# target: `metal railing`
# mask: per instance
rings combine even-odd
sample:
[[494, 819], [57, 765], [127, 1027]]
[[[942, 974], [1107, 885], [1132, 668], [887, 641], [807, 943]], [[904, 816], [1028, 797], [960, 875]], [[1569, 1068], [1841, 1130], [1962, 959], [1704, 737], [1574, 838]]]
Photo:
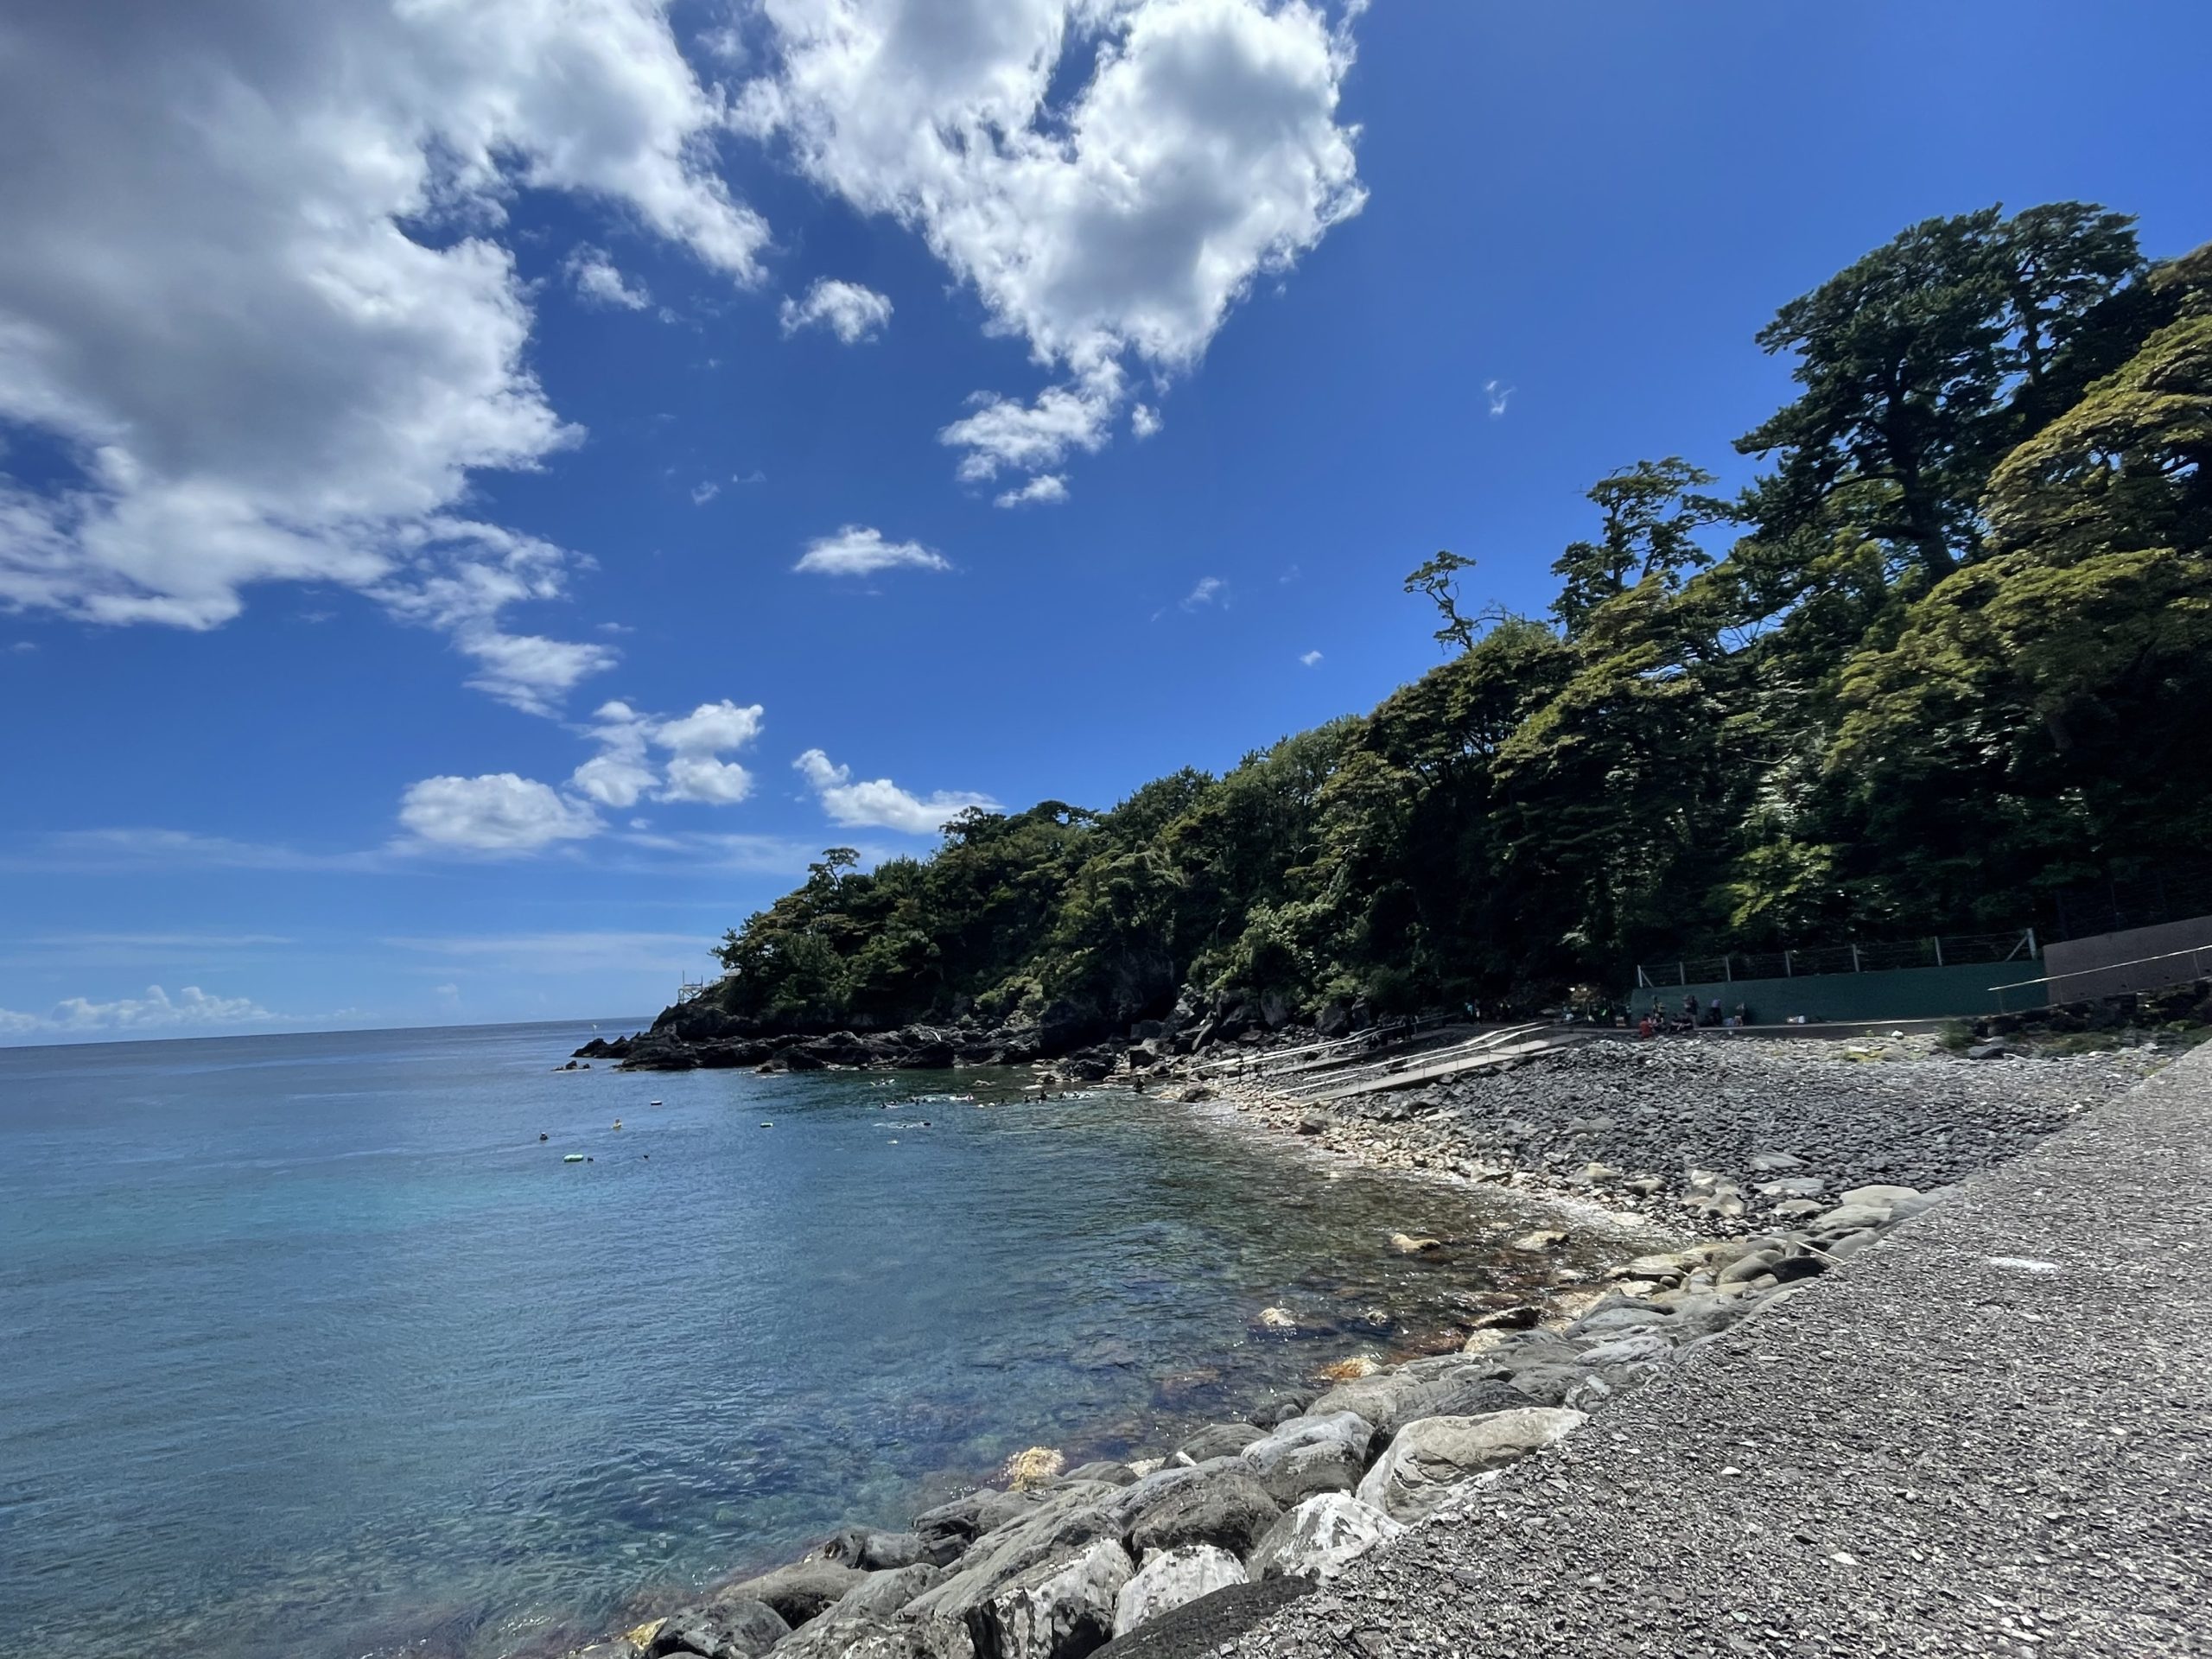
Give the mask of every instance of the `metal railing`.
[[1637, 966], [1637, 988], [1649, 989], [1748, 980], [1764, 980], [2037, 959], [2040, 956], [2034, 928], [1994, 934], [1936, 936], [1910, 940], [1817, 946], [1760, 953], [1732, 953], [1720, 957]]
[[[2086, 968], [1987, 988], [1999, 998], [1999, 1011], [2005, 1012], [2005, 993], [2118, 974], [2134, 982], [2114, 985], [2107, 990], [2090, 992], [2091, 995], [2119, 995], [2188, 983], [2207, 977], [2212, 968], [2212, 944], [2146, 957]], [[2153, 970], [2148, 975], [2138, 975], [2130, 970], [2146, 968]], [[2048, 1000], [2055, 1002], [2069, 1000], [2051, 993]], [[2177, 965], [2185, 961], [2189, 964], [2185, 971]]]

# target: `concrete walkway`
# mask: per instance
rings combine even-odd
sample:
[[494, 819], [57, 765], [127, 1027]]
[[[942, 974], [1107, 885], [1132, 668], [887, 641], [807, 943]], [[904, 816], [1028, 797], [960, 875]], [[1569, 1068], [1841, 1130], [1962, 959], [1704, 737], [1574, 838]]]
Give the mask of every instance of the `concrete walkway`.
[[2212, 1656], [2212, 1048], [2206, 1048], [1988, 1176], [1848, 1264], [1688, 1356], [1670, 1373], [1601, 1413], [1561, 1446], [1522, 1464], [1319, 1592], [1206, 1653], [1315, 1659], [1540, 1659], [1540, 1656], [1980, 1655]]

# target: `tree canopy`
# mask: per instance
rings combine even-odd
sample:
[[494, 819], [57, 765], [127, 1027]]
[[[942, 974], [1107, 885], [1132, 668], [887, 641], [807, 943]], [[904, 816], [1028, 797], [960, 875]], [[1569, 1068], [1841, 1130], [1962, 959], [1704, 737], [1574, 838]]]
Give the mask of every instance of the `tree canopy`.
[[1096, 813], [1050, 801], [1020, 813], [963, 812], [933, 854], [863, 870], [851, 849], [831, 849], [800, 887], [725, 937], [723, 1006], [766, 1024], [874, 1026], [968, 1014], [1105, 1026], [1164, 1010], [1183, 987], [1396, 1008], [1465, 999], [1536, 998], [1576, 979], [1616, 980], [1639, 953], [1774, 946], [1807, 936], [2015, 925], [2044, 887], [2190, 861], [2212, 841], [2212, 248], [2146, 266], [2126, 217], [2075, 202], [1927, 220], [1782, 309], [1758, 341], [1791, 358], [1799, 396], [1737, 444], [1769, 466], [1732, 501], [1710, 494], [1713, 475], [1678, 455], [1619, 467], [1592, 487], [1592, 531], [1556, 556], [1561, 589], [1547, 619], [1460, 607], [1471, 559], [1439, 552], [1405, 579], [1437, 607], [1446, 658], [1370, 711], [1281, 740], [1218, 777], [1185, 768]]

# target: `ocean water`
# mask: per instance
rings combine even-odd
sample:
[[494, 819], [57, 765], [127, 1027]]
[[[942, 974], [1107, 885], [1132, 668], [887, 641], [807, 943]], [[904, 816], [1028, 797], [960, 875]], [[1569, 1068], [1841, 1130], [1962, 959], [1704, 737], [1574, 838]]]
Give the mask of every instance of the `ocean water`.
[[[1342, 1354], [1405, 1344], [1448, 1324], [1461, 1293], [1522, 1284], [1536, 1266], [1497, 1242], [1535, 1215], [1501, 1196], [1335, 1171], [1191, 1108], [1110, 1090], [1039, 1103], [1014, 1072], [785, 1076], [555, 1071], [588, 1024], [0, 1049], [0, 1654], [308, 1659], [552, 1652], [732, 1571], [776, 1564], [846, 1521], [893, 1525], [1037, 1442], [1082, 1457], [1153, 1446]], [[1266, 1305], [1287, 1302], [1322, 1333], [1287, 1342], [1253, 1327]], [[1386, 1243], [1401, 1228], [1446, 1238], [1446, 1261], [1400, 1258]], [[1396, 1319], [1395, 1338], [1372, 1337], [1357, 1321], [1378, 1306]], [[1636, 1248], [1617, 1237], [1582, 1246], [1589, 1265]]]

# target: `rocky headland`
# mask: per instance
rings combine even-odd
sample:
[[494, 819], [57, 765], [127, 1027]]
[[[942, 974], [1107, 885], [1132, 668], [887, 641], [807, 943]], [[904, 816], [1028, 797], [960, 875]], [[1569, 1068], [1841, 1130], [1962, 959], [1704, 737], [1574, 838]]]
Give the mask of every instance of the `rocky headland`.
[[[1560, 1264], [1541, 1294], [1504, 1300], [1471, 1280], [1458, 1326], [1328, 1356], [1306, 1389], [1274, 1393], [1143, 1457], [1071, 1466], [1043, 1446], [1010, 1459], [999, 1481], [912, 1517], [903, 1530], [854, 1528], [827, 1539], [801, 1561], [730, 1585], [578, 1653], [578, 1659], [1071, 1659], [1194, 1653], [1254, 1623], [1523, 1458], [1583, 1429], [1587, 1421], [1936, 1205], [1963, 1179], [2000, 1164], [2139, 1080], [2168, 1057], [2154, 1046], [2069, 1058], [1963, 1059], [1914, 1038], [1837, 1044], [1719, 1039], [1587, 1043], [1419, 1090], [1354, 1096], [1320, 1108], [1291, 1092], [1166, 1052], [1153, 1063], [1141, 1036], [1121, 1062], [1246, 1131], [1422, 1179], [1503, 1185], [1560, 1201], [1560, 1224], [1510, 1240], [1508, 1249], [1548, 1256], [1596, 1209], [1672, 1225], [1680, 1246], [1615, 1262], [1598, 1274]], [[1299, 1308], [1256, 1309], [1257, 1332], [1295, 1337]], [[1392, 1247], [1455, 1270], [1440, 1241], [1408, 1234]]]

